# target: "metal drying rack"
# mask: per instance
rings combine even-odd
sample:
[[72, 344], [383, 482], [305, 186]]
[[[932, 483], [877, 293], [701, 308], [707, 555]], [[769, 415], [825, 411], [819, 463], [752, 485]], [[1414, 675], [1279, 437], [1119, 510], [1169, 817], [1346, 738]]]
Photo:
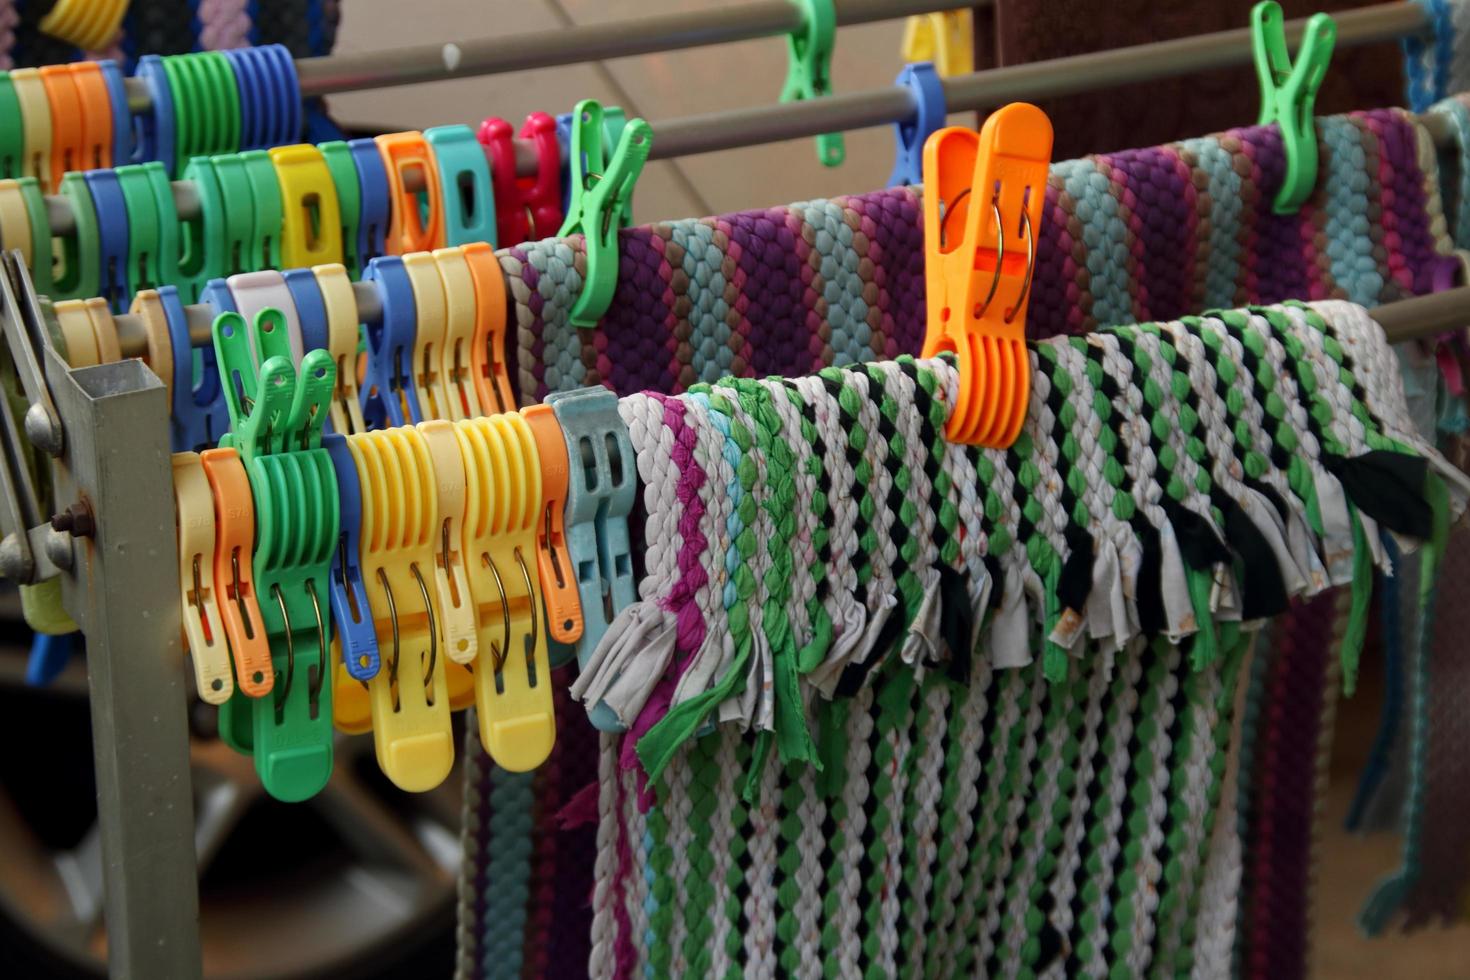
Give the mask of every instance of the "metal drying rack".
[[[181, 980], [202, 975], [183, 662], [175, 554], [159, 545], [174, 538], [167, 397], [162, 382], [137, 358], [72, 370], [53, 348], [28, 272], [15, 255], [0, 261], [0, 327], [30, 407], [18, 420], [6, 399], [0, 399], [1, 480], [0, 519], [10, 533], [0, 545], [0, 569], [18, 582], [60, 577], [65, 607], [89, 638], [87, 659], [94, 737], [110, 971], [116, 977]], [[772, 0], [719, 10], [369, 54], [351, 54], [297, 61], [302, 92], [313, 95], [567, 64], [785, 34], [799, 26], [795, 6]], [[1035, 99], [1243, 64], [1251, 60], [1249, 31], [1237, 30], [965, 75], [945, 80], [950, 111], [980, 110], [1020, 98]], [[652, 156], [664, 158], [904, 121], [916, 111], [906, 90], [892, 88], [664, 122]], [[1373, 313], [1394, 342], [1470, 326], [1470, 287], [1381, 306]], [[1339, 47], [1387, 41], [1428, 31], [1428, 13], [1419, 4], [1393, 3], [1337, 14]], [[855, 24], [944, 9], [936, 0], [844, 0], [837, 5], [839, 25]], [[55, 501], [75, 504], [71, 532], [54, 531], [28, 474], [26, 455], [34, 448], [50, 459]], [[123, 353], [141, 351], [141, 325], [118, 316]], [[206, 307], [189, 308], [192, 342], [205, 344], [210, 318]], [[355, 290], [362, 319], [377, 319], [376, 296]], [[133, 108], [147, 110], [146, 94], [129, 89]], [[58, 232], [71, 216], [52, 205]], [[1302, 22], [1293, 22], [1287, 36], [1298, 39]], [[184, 217], [198, 202], [180, 200]]]

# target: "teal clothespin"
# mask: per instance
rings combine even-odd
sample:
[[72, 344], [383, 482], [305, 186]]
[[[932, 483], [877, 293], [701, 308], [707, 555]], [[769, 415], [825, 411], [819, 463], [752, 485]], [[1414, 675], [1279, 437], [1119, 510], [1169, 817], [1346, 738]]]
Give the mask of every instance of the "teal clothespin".
[[594, 99], [578, 102], [573, 118], [570, 174], [573, 188], [569, 210], [557, 237], [582, 232], [586, 241], [586, 274], [583, 289], [570, 312], [570, 322], [581, 328], [594, 327], [609, 307], [617, 282], [619, 259], [617, 233], [630, 214], [633, 189], [651, 150], [653, 134], [650, 125], [640, 117], [628, 121], [610, 159], [603, 138], [603, 109]]
[[1323, 12], [1309, 18], [1294, 65], [1286, 44], [1282, 7], [1274, 0], [1262, 0], [1252, 8], [1251, 24], [1254, 58], [1262, 94], [1259, 125], [1279, 124], [1286, 157], [1286, 172], [1272, 207], [1277, 214], [1295, 214], [1311, 194], [1317, 180], [1318, 152], [1313, 114], [1316, 95], [1329, 65], [1336, 38], [1335, 21]]
[[[831, 61], [834, 47], [837, 22], [833, 0], [792, 0], [802, 13], [802, 27], [787, 36], [788, 71], [780, 98], [782, 102], [809, 100], [831, 94]], [[845, 161], [845, 142], [841, 133], [817, 135], [818, 158], [826, 167], [837, 167]]]

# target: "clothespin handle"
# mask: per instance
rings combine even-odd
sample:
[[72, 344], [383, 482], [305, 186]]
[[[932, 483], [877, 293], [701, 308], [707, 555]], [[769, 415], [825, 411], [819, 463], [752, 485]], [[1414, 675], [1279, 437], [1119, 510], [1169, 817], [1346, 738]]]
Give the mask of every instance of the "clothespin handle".
[[603, 140], [603, 109], [595, 100], [582, 100], [574, 111], [571, 157], [572, 198], [570, 211], [558, 234], [561, 238], [581, 231], [586, 240], [586, 274], [582, 292], [574, 304], [569, 319], [576, 327], [589, 328], [596, 325], [610, 304], [617, 282], [619, 258], [617, 236], [623, 217], [630, 212], [632, 191], [652, 148], [653, 130], [641, 117], [628, 122], [609, 160]]
[[1316, 183], [1318, 167], [1318, 149], [1313, 115], [1316, 95], [1327, 71], [1335, 45], [1336, 25], [1331, 17], [1321, 12], [1309, 18], [1295, 62], [1291, 60], [1286, 41], [1283, 11], [1277, 0], [1262, 0], [1252, 8], [1251, 21], [1253, 53], [1261, 90], [1261, 109], [1257, 124], [1264, 126], [1276, 122], [1279, 126], [1286, 158], [1285, 174], [1272, 206], [1277, 214], [1295, 214], [1310, 196]]
[[[831, 94], [831, 61], [834, 47], [837, 21], [833, 0], [792, 0], [802, 13], [802, 26], [787, 36], [788, 64], [786, 80], [780, 97], [781, 102], [810, 100]], [[817, 135], [818, 158], [823, 165], [834, 168], [845, 161], [845, 141], [841, 133]]]
[[927, 358], [948, 351], [958, 356], [959, 392], [946, 429], [951, 441], [1004, 449], [1016, 439], [1026, 414], [1030, 380], [1029, 354], [1025, 345], [1025, 321], [1052, 146], [1052, 126], [1043, 111], [1025, 103], [1013, 103], [990, 115], [979, 134], [959, 126], [941, 130], [929, 137], [924, 153], [926, 286], [928, 315], [923, 353]]

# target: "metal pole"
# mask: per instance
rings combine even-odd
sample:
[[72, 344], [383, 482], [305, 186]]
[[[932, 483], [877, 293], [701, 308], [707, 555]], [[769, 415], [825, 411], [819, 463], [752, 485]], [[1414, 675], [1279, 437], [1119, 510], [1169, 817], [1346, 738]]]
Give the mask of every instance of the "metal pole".
[[1463, 329], [1470, 326], [1470, 287], [1459, 287], [1441, 292], [1383, 305], [1370, 310], [1370, 314], [1380, 324], [1391, 344]]
[[110, 973], [114, 978], [198, 978], [202, 973], [184, 663], [178, 613], [178, 587], [168, 429], [169, 404], [163, 384], [137, 359], [71, 371], [48, 345], [46, 371], [64, 424], [66, 451], [56, 487], [58, 505], [86, 504], [95, 526], [90, 536], [73, 536], [59, 553], [72, 570], [61, 572], [65, 607], [86, 634]]
[[[308, 96], [524, 70], [683, 49], [788, 34], [802, 26], [801, 10], [789, 0], [767, 0], [714, 10], [671, 14], [613, 23], [553, 29], [539, 32], [398, 48], [388, 51], [355, 53], [297, 60], [297, 68], [303, 94]], [[835, 6], [838, 26], [849, 26], [950, 9], [954, 0], [842, 0]]]

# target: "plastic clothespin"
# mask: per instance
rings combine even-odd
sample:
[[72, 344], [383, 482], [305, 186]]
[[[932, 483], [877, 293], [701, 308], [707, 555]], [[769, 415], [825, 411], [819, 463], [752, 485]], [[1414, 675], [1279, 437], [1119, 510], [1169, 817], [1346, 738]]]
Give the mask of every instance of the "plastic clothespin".
[[116, 174], [111, 169], [90, 171], [84, 174], [86, 185], [91, 196], [97, 221], [98, 262], [98, 293], [115, 312], [125, 312], [135, 290], [128, 276], [130, 225], [128, 208]]
[[[474, 342], [478, 311], [475, 292], [475, 280], [464, 254], [466, 246], [436, 250], [432, 256], [441, 282], [445, 303], [445, 319], [438, 366], [435, 399], [440, 408], [440, 417], [452, 421], [484, 414], [473, 380], [473, 358], [471, 346]], [[478, 243], [481, 248], [488, 250], [488, 244]]]
[[380, 653], [361, 567], [361, 547], [362, 493], [357, 471], [344, 434], [324, 435], [323, 445], [335, 469], [339, 499], [339, 534], [329, 586], [333, 616], [341, 643], [341, 657], [346, 673], [355, 681], [369, 682], [380, 670]]
[[169, 320], [156, 291], [144, 289], [135, 296], [129, 311], [142, 322], [146, 345], [145, 361], [156, 376], [162, 381], [171, 401], [174, 376], [173, 361], [173, 346]]
[[940, 76], [946, 78], [975, 71], [973, 14], [969, 7], [955, 10], [910, 16], [907, 20], [901, 49], [904, 60], [909, 62], [926, 61], [934, 62]]
[[484, 414], [493, 414], [515, 410], [516, 404], [509, 378], [505, 351], [508, 309], [504, 275], [494, 251], [479, 244], [463, 247], [462, 252], [474, 283], [474, 296], [476, 319], [471, 346], [470, 368], [473, 385]]
[[357, 381], [358, 350], [361, 333], [356, 302], [346, 269], [340, 263], [314, 267], [310, 272], [316, 281], [325, 313], [326, 347], [337, 366], [336, 377], [337, 387], [333, 394], [330, 416], [334, 431], [345, 434], [366, 431], [367, 426], [363, 416]]
[[382, 428], [415, 423], [422, 420], [421, 408], [414, 384], [413, 356], [417, 326], [416, 298], [402, 258], [398, 256], [382, 256], [370, 262], [362, 281], [374, 283], [379, 295], [381, 311], [379, 323], [367, 325], [367, 361], [362, 393], [362, 413], [368, 428]]
[[281, 201], [280, 256], [283, 267], [298, 268], [343, 260], [342, 218], [332, 174], [319, 150], [313, 146], [297, 145], [270, 149], [268, 154], [276, 173]]
[[125, 202], [128, 226], [128, 249], [126, 269], [130, 293], [154, 288], [176, 272], [179, 266], [179, 221], [168, 175], [160, 163], [150, 163], [117, 167], [114, 171]]
[[173, 455], [173, 467], [183, 628], [194, 666], [198, 694], [206, 703], [223, 704], [234, 692], [234, 679], [215, 584], [215, 512], [209, 484], [197, 453], [185, 452]]
[[528, 407], [521, 412], [535, 439], [540, 467], [544, 517], [536, 525], [536, 549], [547, 623], [552, 640], [560, 644], [575, 643], [582, 635], [584, 620], [574, 571], [570, 563], [566, 540], [565, 513], [571, 476], [565, 435], [552, 407], [543, 404]]
[[391, 187], [383, 158], [375, 140], [362, 138], [352, 140], [348, 144], [357, 173], [359, 194], [358, 228], [355, 256], [364, 271], [372, 259], [389, 253], [387, 237], [392, 218]]
[[[386, 244], [389, 254], [399, 255], [430, 250], [444, 245], [444, 198], [437, 161], [423, 135], [415, 131], [376, 136], [388, 181], [390, 208], [390, 219]], [[417, 184], [420, 190], [409, 190], [410, 184]]]
[[422, 436], [413, 428], [399, 427], [349, 436], [347, 444], [356, 465], [362, 496], [361, 556], [383, 667], [368, 683], [375, 748], [381, 770], [402, 790], [421, 793], [438, 785], [450, 774], [454, 755], [446, 652], [439, 649], [437, 611], [430, 585], [440, 528], [433, 462]]
[[353, 277], [359, 276], [365, 263], [358, 259], [359, 231], [362, 193], [351, 147], [344, 141], [338, 140], [324, 143], [317, 147], [331, 176], [340, 219], [340, 238], [342, 249], [342, 263]]
[[214, 445], [228, 429], [229, 419], [214, 364], [213, 348], [204, 349], [206, 368], [196, 382], [193, 370], [194, 357], [184, 305], [178, 289], [173, 286], [163, 286], [156, 290], [144, 291], [134, 298], [133, 312], [138, 313], [141, 304], [156, 304], [166, 322], [171, 347], [172, 381], [168, 386], [171, 400], [170, 427], [172, 449], [176, 451], [190, 451]]
[[914, 116], [905, 121], [895, 124], [896, 158], [894, 169], [889, 179], [889, 186], [909, 186], [920, 184], [923, 178], [923, 147], [931, 134], [945, 126], [947, 113], [944, 88], [939, 74], [931, 62], [918, 62], [904, 66], [894, 83], [899, 87], [906, 88], [913, 96], [916, 108]]
[[[248, 322], [254, 322], [262, 312], [269, 309], [278, 311], [283, 318], [289, 345], [289, 358], [293, 364], [300, 363], [307, 349], [303, 337], [303, 329], [293, 295], [281, 272], [272, 270], [235, 274], [224, 281], [232, 301], [232, 308]], [[256, 348], [257, 361], [263, 361], [265, 356]]]
[[1029, 400], [1030, 366], [1025, 340], [1025, 325], [1040, 217], [1044, 205], [1053, 135], [1049, 119], [1039, 108], [1025, 103], [1012, 103], [990, 115], [979, 134], [960, 126], [943, 129], [931, 136], [924, 149], [925, 269], [928, 314], [923, 356], [930, 357], [946, 351], [958, 354], [959, 392], [946, 431], [952, 441], [995, 448], [1008, 448], [1020, 432]]
[[470, 128], [464, 125], [437, 126], [426, 130], [423, 135], [432, 150], [438, 168], [444, 226], [444, 245], [455, 246], [476, 242], [495, 244], [497, 238], [496, 215], [491, 172], [487, 156]]
[[411, 366], [414, 388], [418, 401], [418, 420], [452, 418], [441, 372], [447, 313], [447, 301], [443, 282], [432, 252], [415, 252], [402, 256], [403, 268], [413, 289], [415, 309], [415, 327]]
[[52, 193], [57, 185], [53, 183], [53, 172], [50, 158], [53, 140], [51, 110], [45, 86], [38, 68], [23, 68], [11, 71], [9, 75], [14, 93], [19, 104], [24, 152], [21, 163], [21, 175], [38, 178], [45, 193]]
[[33, 177], [23, 177], [13, 180], [0, 180], [0, 242], [6, 251], [20, 250], [25, 263], [32, 273], [32, 279], [38, 294], [55, 296], [52, 278], [51, 252], [52, 242], [44, 195], [39, 181]]
[[[837, 21], [833, 0], [792, 0], [802, 14], [802, 26], [787, 36], [788, 63], [786, 80], [780, 96], [782, 102], [811, 100], [831, 94], [831, 62], [835, 40]], [[828, 167], [838, 166], [845, 161], [845, 141], [841, 133], [820, 134], [816, 139], [819, 162]]]
[[309, 268], [285, 270], [281, 273], [297, 316], [303, 350], [307, 352], [314, 350], [329, 350], [327, 315], [326, 309], [317, 280]]
[[215, 547], [213, 558], [217, 601], [233, 660], [237, 687], [248, 696], [262, 697], [271, 692], [274, 682], [270, 653], [254, 585], [253, 558], [255, 539], [255, 516], [253, 496], [248, 476], [239, 455], [233, 448], [221, 447], [201, 452], [199, 459], [210, 485], [214, 503]]
[[53, 298], [60, 299], [93, 297], [100, 291], [100, 275], [99, 264], [102, 250], [97, 212], [85, 175], [79, 171], [64, 175], [60, 188], [61, 195], [70, 200], [75, 221], [75, 235], [61, 240], [61, 267], [53, 282]]
[[603, 139], [602, 109], [595, 100], [583, 100], [575, 108], [570, 170], [573, 186], [571, 207], [558, 234], [559, 238], [583, 232], [586, 244], [586, 273], [583, 288], [568, 317], [576, 327], [594, 328], [610, 305], [617, 283], [619, 259], [618, 236], [622, 218], [630, 212], [633, 189], [652, 148], [653, 130], [642, 118], [630, 120], [609, 159]]
[[556, 121], [549, 115], [537, 112], [528, 116], [520, 132], [521, 138], [531, 141], [537, 157], [537, 174], [525, 179], [517, 176], [512, 125], [503, 119], [489, 118], [483, 121], [476, 136], [490, 156], [500, 247], [508, 247], [550, 235], [562, 222], [560, 180], [561, 150], [556, 131]]
[[214, 322], [212, 332], [220, 380], [231, 422], [231, 432], [220, 442], [235, 448], [247, 466], [256, 456], [273, 451], [284, 430], [286, 420], [295, 399], [296, 375], [289, 354], [289, 341], [284, 338], [285, 329], [258, 332], [255, 342], [265, 345], [258, 368], [248, 323], [239, 313], [221, 313]]
[[[571, 191], [575, 182], [571, 179], [569, 170], [575, 113], [568, 112], [556, 115], [558, 141], [564, 149], [565, 159], [562, 170], [562, 208], [564, 213], [570, 213]], [[616, 147], [627, 122], [626, 113], [622, 108], [614, 106], [604, 106], [603, 111], [603, 145]], [[631, 223], [631, 212], [621, 219], [624, 227]]]
[[438, 496], [439, 529], [435, 539], [434, 575], [440, 601], [441, 633], [445, 643], [445, 654], [452, 663], [462, 666], [475, 663], [479, 648], [476, 621], [476, 609], [466, 574], [462, 526], [465, 514], [466, 483], [464, 466], [452, 423], [441, 418], [419, 423], [417, 428], [432, 458]]
[[1313, 114], [1316, 95], [1327, 71], [1335, 45], [1336, 25], [1331, 17], [1321, 12], [1308, 19], [1295, 63], [1291, 61], [1286, 41], [1283, 10], [1275, 0], [1262, 0], [1252, 8], [1251, 23], [1253, 53], [1262, 96], [1258, 125], [1279, 124], [1286, 159], [1285, 175], [1272, 204], [1275, 214], [1294, 214], [1311, 195], [1316, 183], [1318, 167], [1318, 148]]
[[[560, 423], [574, 470], [569, 486], [565, 515], [568, 562], [575, 574], [584, 626], [576, 647], [577, 662], [584, 667], [617, 613], [637, 599], [627, 519], [636, 501], [636, 462], [626, 425], [617, 412], [617, 397], [605, 388], [595, 387], [550, 394], [546, 400]], [[616, 731], [623, 727], [608, 707], [600, 706], [590, 712], [593, 724], [603, 730]]]
[[133, 160], [133, 120], [128, 104], [127, 93], [123, 72], [114, 60], [102, 59], [97, 62], [107, 92], [112, 115], [112, 129], [113, 139], [110, 165], [119, 167]]
[[531, 427], [519, 413], [508, 413], [454, 423], [466, 474], [466, 503], [463, 551], [477, 610], [479, 656], [474, 674], [476, 704], [481, 742], [495, 762], [511, 772], [529, 771], [544, 762], [555, 742], [555, 728], [547, 642], [533, 571], [538, 526], [545, 517], [539, 454]]

